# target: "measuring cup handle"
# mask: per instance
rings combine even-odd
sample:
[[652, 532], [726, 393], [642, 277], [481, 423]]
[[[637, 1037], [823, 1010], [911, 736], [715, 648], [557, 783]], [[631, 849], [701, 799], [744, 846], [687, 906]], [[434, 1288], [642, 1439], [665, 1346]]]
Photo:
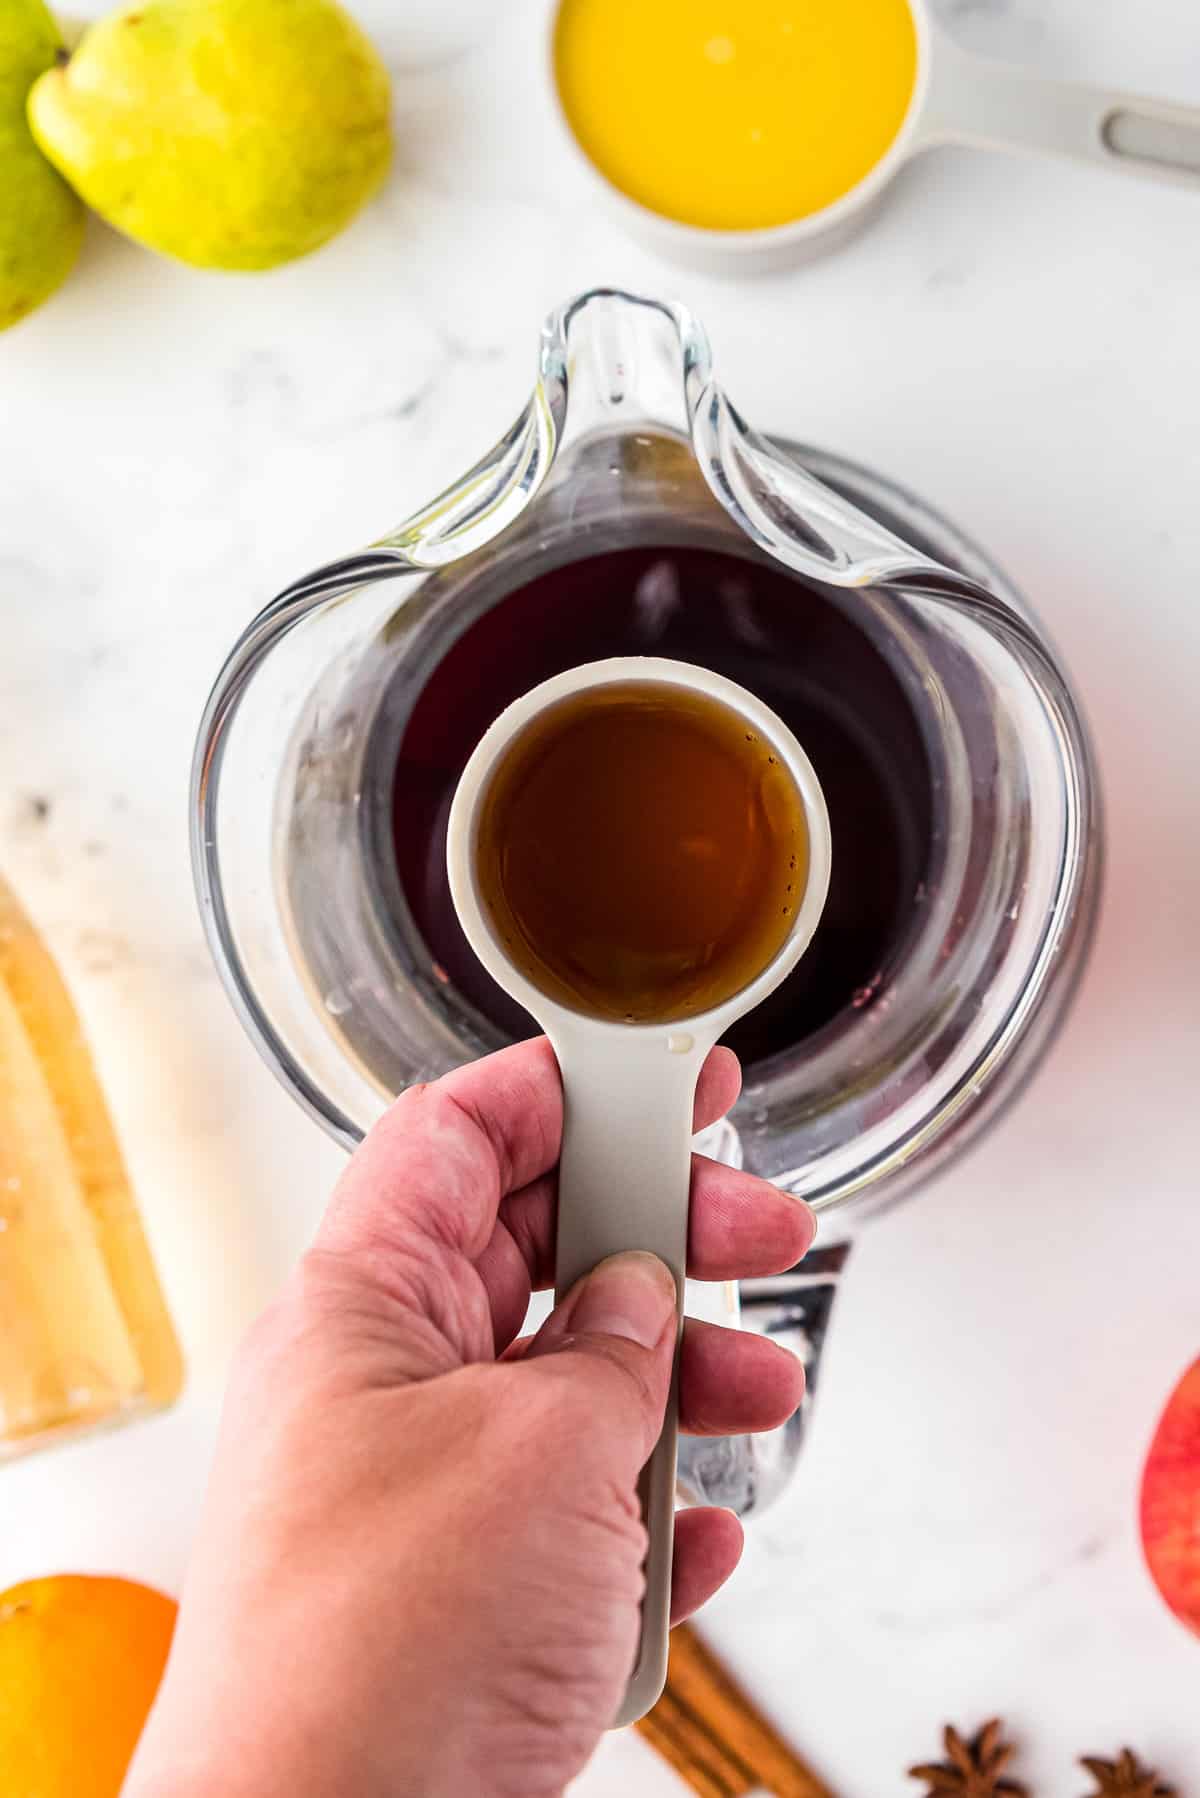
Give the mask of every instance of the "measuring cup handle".
[[968, 54], [939, 30], [932, 48], [930, 87], [917, 138], [922, 145], [957, 142], [1004, 149], [1034, 149], [1092, 162], [1117, 170], [1200, 187], [1200, 108], [1079, 84], [1058, 81]]
[[[698, 1075], [710, 1042], [657, 1030], [599, 1031], [590, 1023], [576, 1041], [567, 1025], [551, 1033], [564, 1082], [564, 1126], [559, 1178], [555, 1296], [560, 1300], [576, 1281], [608, 1256], [628, 1250], [646, 1250], [663, 1260], [675, 1276], [680, 1320], [686, 1259], [694, 1097]], [[667, 1670], [676, 1475], [678, 1324], [676, 1360], [662, 1432], [638, 1483], [648, 1542], [638, 1655], [614, 1728], [631, 1723], [651, 1708], [663, 1690]]]

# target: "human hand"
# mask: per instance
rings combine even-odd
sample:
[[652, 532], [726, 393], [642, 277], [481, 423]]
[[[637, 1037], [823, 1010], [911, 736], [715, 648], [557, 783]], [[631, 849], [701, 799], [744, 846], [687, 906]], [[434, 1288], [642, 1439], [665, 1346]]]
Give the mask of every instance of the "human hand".
[[[164, 1684], [125, 1788], [129, 1798], [558, 1798], [614, 1716], [637, 1649], [644, 1541], [635, 1483], [662, 1426], [675, 1338], [674, 1286], [666, 1268], [650, 1256], [616, 1256], [574, 1287], [532, 1340], [516, 1341], [532, 1290], [552, 1283], [555, 1192], [562, 1115], [559, 1071], [546, 1041], [518, 1045], [400, 1097], [346, 1167], [312, 1248], [237, 1354], [212, 1479]], [[688, 1272], [707, 1280], [781, 1272], [803, 1256], [815, 1229], [808, 1207], [762, 1181], [697, 1156], [692, 1191]], [[680, 1426], [701, 1434], [740, 1433], [779, 1425], [802, 1398], [802, 1369], [791, 1353], [762, 1337], [688, 1321], [680, 1365]], [[724, 1581], [740, 1557], [741, 1527], [728, 1511], [694, 1508], [676, 1519], [673, 1620], [687, 1616]], [[697, 1129], [723, 1115], [739, 1089], [735, 1057], [716, 1049], [699, 1078]]]

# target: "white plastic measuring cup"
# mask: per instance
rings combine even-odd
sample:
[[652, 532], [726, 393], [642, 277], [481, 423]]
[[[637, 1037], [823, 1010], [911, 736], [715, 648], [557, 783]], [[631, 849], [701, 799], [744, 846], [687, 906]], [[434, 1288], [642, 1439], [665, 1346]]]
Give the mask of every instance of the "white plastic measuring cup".
[[[859, 228], [899, 168], [920, 150], [956, 144], [1010, 151], [1045, 152], [1090, 162], [1105, 168], [1193, 186], [1200, 194], [1200, 107], [1053, 79], [963, 50], [933, 17], [927, 0], [907, 0], [917, 38], [917, 68], [911, 99], [899, 131], [882, 157], [857, 184], [831, 204], [788, 223], [762, 229], [716, 230], [681, 223], [644, 206], [611, 183], [580, 147], [561, 104], [553, 63], [553, 25], [560, 6], [557, 0], [550, 10], [550, 80], [562, 127], [610, 206], [634, 232], [673, 260], [695, 267], [753, 269], [785, 266], [829, 249]], [[833, 7], [849, 0], [826, 0]]]
[[[556, 1294], [560, 1298], [584, 1274], [611, 1254], [635, 1248], [655, 1253], [672, 1269], [682, 1299], [687, 1243], [693, 1106], [698, 1074], [709, 1051], [731, 1024], [763, 999], [796, 964], [813, 936], [827, 896], [831, 856], [828, 816], [817, 777], [801, 746], [770, 709], [737, 685], [708, 670], [663, 659], [627, 657], [583, 665], [547, 681], [511, 705], [484, 735], [463, 772], [451, 809], [448, 837], [449, 882], [455, 906], [471, 947], [498, 983], [541, 1024], [554, 1047], [563, 1076], [565, 1103], [558, 1204]], [[809, 877], [789, 934], [775, 956], [745, 987], [716, 1007], [678, 1023], [628, 1024], [591, 1017], [548, 997], [514, 966], [494, 926], [478, 885], [475, 848], [479, 823], [492, 776], [517, 738], [547, 710], [587, 689], [638, 683], [677, 686], [729, 707], [770, 746], [793, 779], [804, 808], [809, 841]], [[651, 1708], [666, 1678], [676, 1471], [677, 1408], [674, 1382], [663, 1432], [642, 1477], [641, 1496], [648, 1539], [640, 1650], [617, 1724], [629, 1723]]]

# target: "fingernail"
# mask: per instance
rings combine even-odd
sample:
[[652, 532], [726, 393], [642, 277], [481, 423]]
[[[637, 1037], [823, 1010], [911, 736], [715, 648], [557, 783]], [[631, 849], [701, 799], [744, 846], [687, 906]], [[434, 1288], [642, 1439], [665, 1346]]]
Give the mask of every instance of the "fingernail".
[[617, 1336], [649, 1349], [657, 1345], [676, 1309], [675, 1281], [665, 1263], [652, 1254], [632, 1250], [604, 1260], [584, 1279], [570, 1316], [571, 1332]]

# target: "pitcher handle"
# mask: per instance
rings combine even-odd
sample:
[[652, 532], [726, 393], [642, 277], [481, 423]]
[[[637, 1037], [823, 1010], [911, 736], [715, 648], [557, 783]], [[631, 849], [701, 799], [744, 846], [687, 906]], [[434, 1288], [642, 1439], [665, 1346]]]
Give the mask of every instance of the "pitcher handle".
[[744, 1516], [770, 1505], [788, 1483], [798, 1458], [811, 1415], [817, 1387], [820, 1359], [851, 1243], [844, 1241], [812, 1248], [802, 1263], [783, 1275], [743, 1281], [740, 1287], [740, 1314], [745, 1325], [790, 1347], [800, 1357], [806, 1372], [806, 1393], [799, 1409], [780, 1428], [760, 1435], [731, 1437], [680, 1437], [678, 1456], [679, 1493], [688, 1503], [720, 1505]]

